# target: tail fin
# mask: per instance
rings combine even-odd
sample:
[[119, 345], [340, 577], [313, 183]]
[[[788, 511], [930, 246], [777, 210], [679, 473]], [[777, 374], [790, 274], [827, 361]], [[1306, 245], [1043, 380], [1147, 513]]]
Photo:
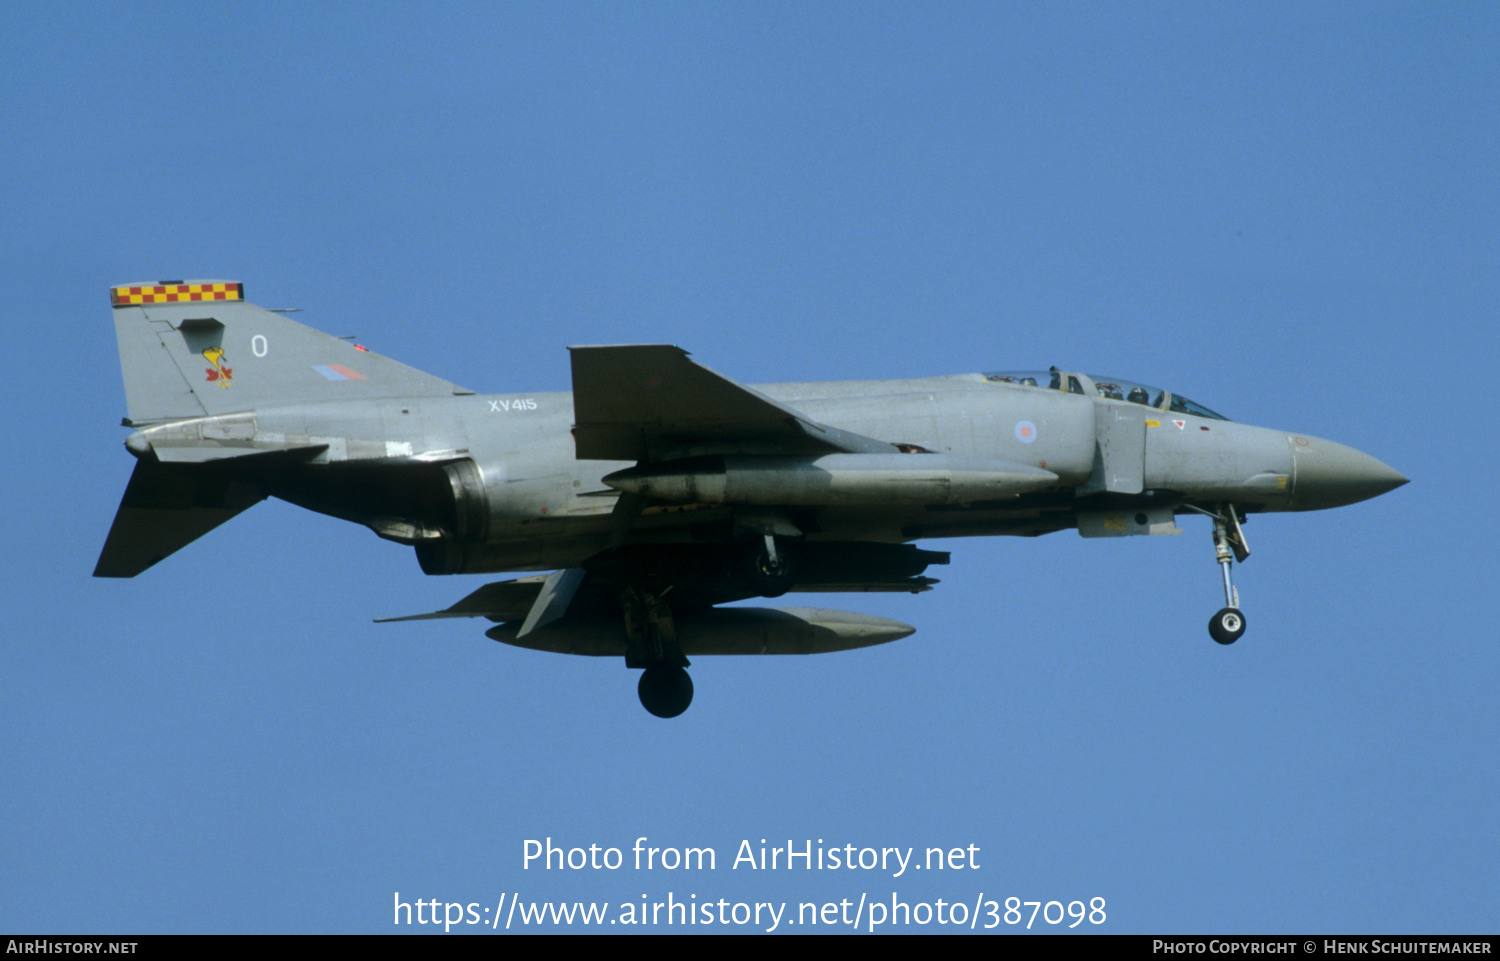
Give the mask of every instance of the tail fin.
[[[239, 282], [171, 282], [114, 287], [110, 293], [131, 426], [146, 427], [178, 420], [303, 404], [400, 397], [446, 396], [470, 391], [245, 302]], [[250, 451], [203, 451], [233, 455], [233, 468], [180, 462], [151, 451], [133, 451], [139, 458], [93, 574], [100, 577], [132, 577], [268, 496], [258, 477], [287, 458], [307, 456], [312, 447]]]
[[297, 404], [396, 397], [443, 396], [471, 391], [243, 301], [243, 286], [237, 282], [173, 281], [115, 287], [110, 291], [130, 423], [141, 427], [166, 421]]

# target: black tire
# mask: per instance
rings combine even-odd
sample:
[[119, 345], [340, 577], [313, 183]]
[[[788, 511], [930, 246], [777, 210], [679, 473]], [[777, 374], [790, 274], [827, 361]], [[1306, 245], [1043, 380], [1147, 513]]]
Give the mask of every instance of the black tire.
[[769, 598], [782, 596], [795, 584], [797, 573], [792, 554], [783, 547], [778, 549], [777, 558], [774, 564], [762, 545], [755, 545], [744, 551], [740, 556], [738, 565], [739, 573], [750, 589], [760, 596]]
[[1223, 608], [1214, 615], [1209, 624], [1209, 632], [1212, 638], [1221, 645], [1228, 645], [1233, 643], [1246, 633], [1246, 621], [1242, 612], [1236, 608]]
[[693, 699], [693, 684], [687, 671], [680, 667], [654, 666], [643, 671], [638, 684], [638, 693], [642, 704], [649, 713], [662, 718], [677, 717], [686, 711]]

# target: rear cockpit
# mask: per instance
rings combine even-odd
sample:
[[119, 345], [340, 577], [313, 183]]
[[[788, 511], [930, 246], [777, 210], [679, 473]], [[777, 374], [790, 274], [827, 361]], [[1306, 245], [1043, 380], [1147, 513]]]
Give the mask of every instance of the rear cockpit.
[[1023, 388], [1054, 390], [1111, 400], [1133, 403], [1161, 411], [1187, 414], [1226, 422], [1227, 418], [1181, 395], [1158, 388], [1118, 378], [1064, 372], [1054, 367], [1047, 371], [1012, 371], [987, 373], [983, 375], [987, 381]]

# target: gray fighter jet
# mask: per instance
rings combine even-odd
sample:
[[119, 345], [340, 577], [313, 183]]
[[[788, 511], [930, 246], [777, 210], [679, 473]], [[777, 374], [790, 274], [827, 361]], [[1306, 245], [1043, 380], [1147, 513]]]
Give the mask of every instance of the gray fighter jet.
[[950, 555], [914, 546], [928, 537], [1043, 534], [1073, 528], [1086, 537], [1178, 534], [1176, 515], [1201, 514], [1210, 519], [1226, 602], [1209, 623], [1213, 639], [1230, 645], [1246, 630], [1230, 566], [1249, 555], [1241, 524], [1250, 512], [1318, 510], [1362, 501], [1406, 483], [1406, 477], [1365, 453], [1316, 437], [1238, 424], [1179, 394], [1131, 381], [1061, 370], [962, 374], [917, 379], [745, 386], [703, 367], [674, 345], [571, 347], [572, 392], [481, 395], [247, 303], [239, 283], [164, 281], [111, 289], [131, 432], [124, 445], [138, 459], [94, 574], [132, 578], [267, 496], [367, 526], [382, 538], [411, 546], [428, 575], [551, 571], [483, 586], [444, 611], [393, 620], [485, 616], [496, 641], [536, 650], [621, 658], [640, 675], [639, 699], [655, 716], [677, 716], [693, 698], [687, 658], [694, 655], [822, 653], [893, 641], [915, 628], [886, 618], [824, 609], [721, 607], [733, 601], [802, 592], [927, 591], [937, 582], [922, 575]]

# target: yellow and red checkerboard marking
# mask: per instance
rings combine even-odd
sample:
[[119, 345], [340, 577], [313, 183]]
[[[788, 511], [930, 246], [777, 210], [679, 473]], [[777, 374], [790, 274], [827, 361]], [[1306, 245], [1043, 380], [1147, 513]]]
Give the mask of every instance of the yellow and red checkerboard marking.
[[235, 282], [201, 284], [169, 284], [165, 285], [116, 287], [111, 289], [112, 306], [129, 306], [145, 304], [208, 301], [242, 300], [242, 284]]

